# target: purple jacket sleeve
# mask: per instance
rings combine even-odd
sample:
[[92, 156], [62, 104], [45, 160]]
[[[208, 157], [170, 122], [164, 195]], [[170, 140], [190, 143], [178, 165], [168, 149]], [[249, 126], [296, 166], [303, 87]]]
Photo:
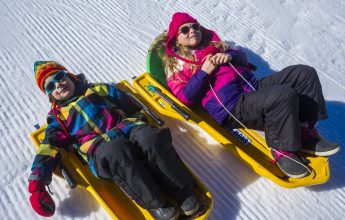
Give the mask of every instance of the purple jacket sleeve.
[[195, 105], [199, 100], [200, 102], [201, 98], [206, 90], [207, 86], [207, 74], [205, 71], [201, 70], [200, 70], [195, 74], [194, 74], [185, 87], [184, 86], [183, 92], [185, 96], [189, 101], [192, 105]]
[[243, 50], [239, 49], [228, 49], [225, 53], [231, 55], [232, 59], [231, 62], [233, 65], [244, 66], [248, 66], [248, 58], [246, 54]]
[[189, 82], [181, 82], [183, 81], [173, 79], [173, 77], [168, 78], [168, 82], [167, 83], [172, 93], [181, 101], [188, 106], [192, 106], [198, 103], [203, 95], [207, 88], [207, 73], [201, 70], [200, 70], [194, 74], [193, 75], [188, 81]]

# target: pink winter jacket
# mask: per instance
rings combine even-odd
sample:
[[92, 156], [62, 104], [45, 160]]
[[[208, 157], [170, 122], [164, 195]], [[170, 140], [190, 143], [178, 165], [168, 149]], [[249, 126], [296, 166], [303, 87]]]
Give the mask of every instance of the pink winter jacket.
[[[180, 60], [179, 61], [178, 71], [174, 72], [168, 77], [167, 84], [173, 94], [186, 105], [190, 107], [201, 103], [202, 107], [220, 124], [222, 124], [228, 115], [227, 111], [221, 106], [220, 101], [230, 112], [242, 94], [251, 91], [250, 87], [234, 70], [229, 64], [225, 64], [218, 67], [209, 75], [205, 72], [201, 70], [201, 65], [196, 67], [192, 68], [193, 64]], [[258, 80], [254, 76], [248, 65], [248, 59], [246, 55], [242, 50], [236, 49], [230, 49], [225, 52], [230, 54], [232, 58], [231, 62], [239, 73], [256, 88]], [[210, 46], [203, 49], [194, 50], [193, 54], [195, 61], [203, 61], [208, 54], [212, 51], [213, 55], [217, 49], [210, 50]]]

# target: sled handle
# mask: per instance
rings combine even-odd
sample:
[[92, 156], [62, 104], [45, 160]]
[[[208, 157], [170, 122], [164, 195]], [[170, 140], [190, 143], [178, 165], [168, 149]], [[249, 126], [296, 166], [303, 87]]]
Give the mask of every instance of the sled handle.
[[180, 108], [177, 106], [162, 93], [155, 88], [154, 86], [150, 85], [147, 86], [149, 91], [151, 91], [155, 93], [168, 103], [173, 109], [185, 119], [188, 120], [190, 119], [190, 116], [186, 113]]
[[66, 167], [65, 167], [61, 164], [60, 163], [60, 168], [63, 176], [71, 188], [72, 189], [76, 187], [77, 185], [76, 183], [69, 172]]
[[126, 93], [130, 98], [136, 102], [136, 104], [140, 106], [147, 114], [151, 116], [158, 125], [162, 126], [164, 123], [161, 119], [148, 108], [132, 94], [128, 92], [129, 93]]

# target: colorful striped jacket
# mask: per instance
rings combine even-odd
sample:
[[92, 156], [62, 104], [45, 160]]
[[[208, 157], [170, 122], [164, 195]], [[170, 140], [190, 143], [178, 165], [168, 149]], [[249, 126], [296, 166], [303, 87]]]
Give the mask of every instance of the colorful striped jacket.
[[[200, 103], [204, 109], [208, 111], [211, 116], [220, 124], [222, 124], [229, 114], [221, 105], [219, 101], [221, 101], [228, 110], [231, 111], [242, 94], [251, 91], [250, 86], [237, 74], [229, 64], [222, 65], [216, 68], [213, 73], [209, 75], [205, 72], [201, 70], [201, 64], [195, 71], [192, 64], [179, 60], [179, 65], [176, 69], [178, 70], [168, 76], [167, 84], [173, 94], [186, 105], [191, 107]], [[243, 76], [256, 88], [258, 81], [254, 76], [251, 69], [248, 65], [248, 59], [245, 53], [241, 50], [230, 49], [225, 52], [232, 56], [232, 60], [231, 62], [239, 73]], [[203, 61], [207, 54], [204, 49], [192, 50], [195, 61]], [[214, 94], [210, 86], [211, 85], [217, 97]]]
[[[47, 121], [48, 125], [45, 132], [45, 137], [38, 149], [31, 170], [32, 172], [28, 180], [40, 180], [48, 184], [51, 182], [52, 173], [57, 165], [59, 158], [58, 148], [66, 148], [72, 144], [76, 144], [79, 151], [86, 156], [91, 169], [96, 176], [93, 166], [93, 155], [102, 144], [111, 140], [119, 136], [128, 137], [132, 128], [146, 123], [144, 114], [141, 114], [137, 105], [123, 92], [112, 85], [106, 84], [91, 84], [79, 83], [76, 88], [77, 90], [77, 95], [63, 103], [58, 104], [55, 109], [58, 119], [54, 116], [53, 109], [48, 113]], [[60, 123], [62, 123], [70, 134], [66, 134]]]

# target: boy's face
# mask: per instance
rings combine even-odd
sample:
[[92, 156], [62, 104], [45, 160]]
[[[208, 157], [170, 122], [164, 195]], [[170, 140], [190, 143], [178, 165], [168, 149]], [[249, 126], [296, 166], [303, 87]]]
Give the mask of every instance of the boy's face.
[[74, 95], [75, 90], [75, 86], [72, 80], [67, 75], [60, 80], [59, 81], [55, 81], [54, 78], [56, 75], [57, 74], [54, 74], [47, 77], [44, 82], [44, 88], [46, 88], [49, 83], [52, 82], [56, 85], [55, 86], [54, 90], [50, 93], [56, 100], [60, 101], [65, 100], [69, 98]]

